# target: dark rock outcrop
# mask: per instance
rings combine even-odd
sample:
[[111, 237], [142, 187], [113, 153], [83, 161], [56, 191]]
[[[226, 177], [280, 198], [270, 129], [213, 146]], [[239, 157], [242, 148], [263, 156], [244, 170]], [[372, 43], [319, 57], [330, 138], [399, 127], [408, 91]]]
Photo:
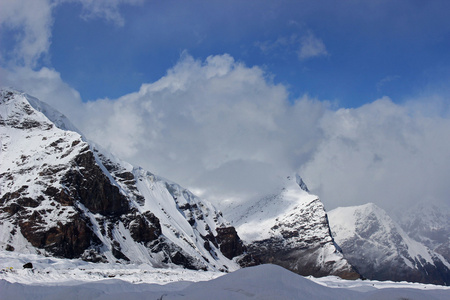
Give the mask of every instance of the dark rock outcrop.
[[245, 248], [234, 227], [227, 227], [223, 228], [216, 228], [217, 234], [216, 238], [218, 245], [219, 243], [220, 250], [227, 258], [231, 259], [244, 253]]
[[110, 179], [103, 172], [96, 162], [93, 153], [87, 149], [79, 155], [73, 160], [74, 166], [64, 176], [61, 183], [66, 187], [70, 196], [76, 201], [78, 201], [93, 213], [98, 213], [109, 216], [118, 216], [125, 214], [129, 211], [129, 205], [125, 196], [121, 194], [119, 188], [111, 183]]

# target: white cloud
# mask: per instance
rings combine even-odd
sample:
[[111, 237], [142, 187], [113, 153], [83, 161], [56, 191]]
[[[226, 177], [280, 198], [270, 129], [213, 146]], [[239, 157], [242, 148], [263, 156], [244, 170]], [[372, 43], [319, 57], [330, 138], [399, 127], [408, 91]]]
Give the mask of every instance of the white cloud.
[[13, 37], [14, 44], [9, 53], [5, 53], [7, 47], [4, 47], [1, 54], [1, 61], [2, 65], [17, 66], [24, 66], [33, 68], [37, 66], [38, 60], [44, 56], [49, 52], [51, 36], [51, 31], [54, 20], [52, 14], [55, 7], [68, 2], [78, 3], [82, 5], [83, 11], [81, 16], [85, 19], [101, 18], [120, 26], [124, 25], [124, 20], [119, 11], [120, 5], [136, 5], [141, 4], [144, 0], [2, 0], [0, 12], [0, 30], [5, 31], [9, 31], [9, 35]]
[[64, 114], [75, 120], [79, 119], [83, 114], [83, 105], [79, 93], [62, 80], [59, 73], [57, 71], [44, 67], [37, 71], [32, 70], [26, 67], [15, 67], [11, 69], [5, 69], [0, 67], [0, 78], [2, 78], [1, 86], [16, 88], [14, 89], [21, 90], [46, 102]]
[[298, 51], [298, 56], [300, 60], [304, 60], [320, 56], [327, 56], [328, 54], [325, 45], [322, 40], [318, 38], [310, 31], [308, 33], [301, 38], [300, 47]]
[[307, 160], [320, 136], [317, 121], [325, 111], [325, 106], [318, 101], [305, 97], [290, 105], [286, 89], [267, 80], [263, 71], [257, 67], [248, 68], [228, 55], [210, 56], [203, 62], [186, 55], [162, 79], [150, 84], [143, 84], [138, 92], [126, 95], [116, 100], [103, 100], [89, 103], [85, 118], [79, 126], [91, 138], [122, 157], [187, 186], [203, 190], [208, 197], [225, 198], [235, 196], [247, 197], [268, 191], [275, 183], [277, 176], [287, 176]]
[[383, 87], [387, 84], [393, 81], [400, 79], [400, 76], [398, 75], [388, 75], [380, 80], [376, 85], [377, 91], [379, 91], [380, 92], [382, 88]]
[[112, 22], [118, 26], [124, 26], [125, 21], [119, 10], [120, 5], [135, 5], [142, 4], [145, 0], [63, 0], [61, 1], [78, 2], [82, 4], [83, 10], [82, 16], [84, 19], [101, 18], [107, 21]]
[[19, 64], [34, 67], [37, 61], [43, 54], [47, 53], [50, 46], [51, 29], [52, 21], [52, 5], [50, 0], [3, 0], [1, 5], [0, 14], [0, 29], [3, 31], [9, 30], [14, 31], [16, 43], [11, 53], [2, 53], [2, 58], [3, 64], [7, 57], [12, 59], [14, 64]]
[[279, 178], [298, 170], [312, 191], [320, 196], [327, 208], [373, 202], [386, 209], [392, 209], [421, 201], [448, 202], [450, 170], [450, 121], [448, 113], [442, 113], [443, 106], [449, 111], [442, 97], [411, 100], [403, 105], [394, 104], [388, 97], [355, 109], [328, 110], [325, 103], [304, 96], [291, 105], [285, 86], [273, 84], [259, 67], [247, 67], [227, 55], [212, 56], [200, 62], [185, 53], [178, 63], [156, 82], [142, 85], [139, 91], [114, 100], [103, 99], [83, 104], [78, 93], [61, 80], [58, 72], [45, 68], [35, 72], [25, 67], [12, 70], [0, 69], [3, 84], [19, 87], [56, 107], [68, 116], [88, 137], [109, 149], [120, 157], [202, 193], [207, 198], [216, 202], [228, 199], [248, 199], [270, 191], [277, 184]]
[[269, 40], [262, 42], [256, 42], [255, 46], [259, 48], [263, 54], [268, 55], [287, 55], [296, 54], [299, 60], [304, 61], [316, 57], [329, 55], [326, 49], [325, 45], [322, 40], [318, 38], [313, 34], [311, 30], [307, 30], [306, 33], [299, 35], [294, 33], [289, 36], [283, 36], [279, 37], [275, 40]]
[[270, 191], [277, 185], [280, 178], [298, 170], [312, 191], [319, 195], [328, 208], [374, 202], [388, 210], [420, 201], [446, 201], [450, 188], [447, 182], [450, 175], [450, 120], [444, 116], [419, 112], [420, 106], [394, 104], [388, 97], [355, 109], [328, 110], [325, 103], [304, 96], [293, 104], [289, 103], [285, 86], [273, 84], [259, 67], [248, 68], [228, 55], [212, 56], [201, 62], [184, 53], [184, 57], [157, 82], [142, 85], [138, 92], [126, 95], [116, 100], [103, 100], [90, 103], [81, 126], [88, 135], [120, 156], [193, 189], [200, 190], [205, 197], [216, 202], [228, 199], [248, 199]]
[[384, 98], [356, 109], [341, 109], [336, 112], [328, 112], [320, 123], [325, 134], [325, 138], [311, 161], [302, 167], [302, 172], [311, 190], [319, 194], [329, 208], [373, 202], [389, 210], [396, 209], [422, 201], [443, 202], [448, 201], [449, 188], [447, 182], [450, 175], [450, 120], [436, 115], [425, 116], [407, 106], [396, 105], [389, 98]]

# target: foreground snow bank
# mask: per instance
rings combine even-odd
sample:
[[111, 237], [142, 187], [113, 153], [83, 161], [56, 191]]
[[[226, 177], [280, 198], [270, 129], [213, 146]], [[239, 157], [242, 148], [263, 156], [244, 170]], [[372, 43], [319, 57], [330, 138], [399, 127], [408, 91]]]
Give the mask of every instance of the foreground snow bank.
[[[346, 281], [337, 277], [311, 278], [303, 277], [274, 265], [263, 265], [239, 270], [228, 274], [178, 269], [156, 269], [147, 265], [99, 264], [88, 263], [78, 260], [68, 260], [7, 252], [0, 252], [0, 299], [110, 299], [140, 300], [145, 299], [264, 299], [405, 299], [450, 299], [450, 287], [421, 284], [368, 281]], [[34, 269], [23, 269], [21, 265], [32, 261]]]

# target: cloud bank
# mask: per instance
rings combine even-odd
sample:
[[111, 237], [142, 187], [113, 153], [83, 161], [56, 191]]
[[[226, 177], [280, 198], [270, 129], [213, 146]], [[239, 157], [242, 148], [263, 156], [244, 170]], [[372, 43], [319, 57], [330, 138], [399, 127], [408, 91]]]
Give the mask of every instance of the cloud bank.
[[[312, 192], [319, 195], [329, 210], [335, 207], [374, 202], [386, 209], [395, 209], [423, 201], [448, 204], [450, 169], [450, 115], [441, 111], [445, 100], [426, 98], [428, 110], [423, 110], [423, 99], [399, 105], [385, 97], [358, 108], [333, 110], [324, 102], [304, 96], [291, 102], [285, 86], [274, 84], [260, 67], [249, 67], [226, 54], [208, 57], [205, 61], [198, 60], [185, 53], [177, 64], [158, 81], [142, 85], [139, 91], [114, 99], [102, 99], [86, 103], [81, 102], [79, 94], [62, 81], [57, 72], [45, 69], [38, 72], [4, 73], [11, 84], [20, 82], [24, 89], [65, 112], [86, 135], [120, 157], [188, 187], [218, 204], [227, 200], [243, 201], [272, 191], [279, 183], [280, 178], [298, 170]], [[438, 113], [432, 107], [440, 107]]]
[[[356, 109], [340, 109], [335, 112], [327, 112], [320, 122], [325, 135], [313, 158], [300, 169], [310, 188], [329, 203], [330, 207], [356, 205], [373, 201], [387, 210], [403, 209], [417, 202], [448, 204], [449, 189], [445, 182], [450, 177], [450, 118], [437, 115], [424, 114], [413, 105], [407, 106], [396, 105], [387, 96]], [[434, 102], [429, 102], [428, 106], [434, 106]]]

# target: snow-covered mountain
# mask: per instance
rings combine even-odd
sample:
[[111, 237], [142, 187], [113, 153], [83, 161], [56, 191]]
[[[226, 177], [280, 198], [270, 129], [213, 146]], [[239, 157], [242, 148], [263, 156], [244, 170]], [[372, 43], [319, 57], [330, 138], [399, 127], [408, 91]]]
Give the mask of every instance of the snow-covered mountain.
[[224, 270], [235, 270], [240, 267], [231, 259], [243, 252], [242, 244], [235, 230], [211, 204], [195, 196], [189, 191], [174, 183], [120, 160], [86, 140], [65, 117], [47, 105], [28, 95], [11, 90], [1, 90], [0, 96], [0, 249], [25, 253], [38, 253], [69, 258], [82, 258], [86, 260], [107, 262], [124, 261], [148, 263], [158, 267], [178, 265], [193, 269]]
[[409, 237], [402, 228], [389, 217], [385, 211], [370, 202], [369, 204], [359, 206], [337, 208], [329, 212], [330, 225], [334, 239], [341, 248], [349, 262], [357, 268], [361, 275], [369, 279], [420, 282], [450, 285], [450, 264], [440, 255], [419, 242]]
[[226, 211], [226, 217], [230, 219], [247, 246], [247, 255], [240, 262], [244, 264], [263, 263], [274, 263], [302, 275], [326, 276], [331, 274], [350, 279], [356, 279], [360, 276], [348, 262], [336, 246], [331, 235], [326, 212], [323, 205], [317, 196], [310, 194], [300, 175], [286, 177], [281, 187], [275, 194], [231, 208]]
[[431, 249], [440, 254], [450, 263], [450, 210], [449, 206], [441, 205], [437, 205], [426, 203], [420, 203], [400, 212], [399, 221], [400, 226], [407, 232], [409, 236], [422, 243]]

